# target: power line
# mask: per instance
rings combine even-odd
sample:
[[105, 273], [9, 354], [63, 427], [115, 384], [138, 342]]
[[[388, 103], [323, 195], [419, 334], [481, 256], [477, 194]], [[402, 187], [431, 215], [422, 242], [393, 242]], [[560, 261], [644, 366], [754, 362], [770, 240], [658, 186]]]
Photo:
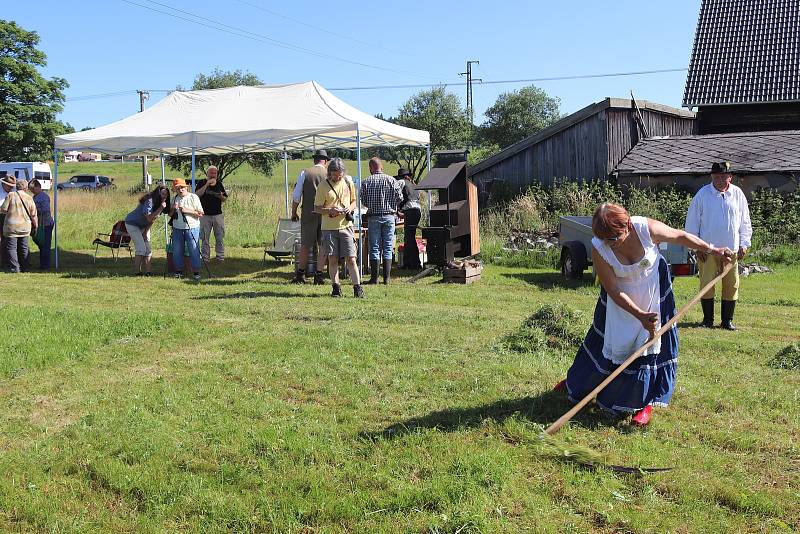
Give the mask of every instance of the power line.
[[[131, 0], [120, 0], [123, 2], [205, 27], [217, 30], [225, 29], [233, 32], [235, 35], [293, 51], [373, 69], [408, 75], [408, 74], [420, 76], [420, 74], [351, 60], [278, 40], [265, 35], [256, 33], [248, 30], [229, 25], [183, 10], [152, 0], [143, 0], [193, 18], [183, 17], [179, 15], [135, 2]], [[428, 77], [426, 74], [421, 76]]]
[[[677, 72], [684, 72], [688, 68], [675, 68], [673, 69], [664, 69], [611, 73], [590, 74], [550, 77], [504, 80], [495, 80], [481, 81], [482, 85], [529, 83], [547, 81], [558, 81], [580, 79], [633, 76]], [[443, 82], [436, 84], [415, 84], [345, 87], [325, 88], [330, 91], [346, 91], [392, 89], [427, 88], [433, 87], [466, 86], [466, 82], [455, 81], [453, 82]], [[136, 89], [116, 92], [88, 95], [66, 98], [67, 102], [113, 97], [136, 93]], [[152, 93], [170, 93], [175, 89], [146, 89]]]
[[[674, 69], [665, 69], [612, 73], [592, 74], [564, 76], [521, 79], [481, 81], [481, 85], [528, 83], [547, 81], [558, 81], [580, 79], [632, 76], [674, 72], [682, 72], [688, 70], [687, 68], [676, 68]], [[372, 86], [355, 86], [349, 87], [325, 88], [330, 91], [345, 91], [366, 90], [389, 89], [425, 88], [434, 87], [464, 86], [468, 83], [460, 82], [444, 82], [437, 84], [414, 84], [394, 85]]]
[[360, 40], [348, 35], [340, 34], [325, 28], [311, 24], [303, 20], [294, 18], [289, 16], [272, 10], [257, 4], [243, 0], [236, 0], [240, 3], [253, 8], [307, 27], [324, 33], [350, 41], [368, 46], [375, 49], [381, 49], [396, 54], [401, 54], [408, 57], [409, 52], [387, 48], [374, 41], [372, 42]]

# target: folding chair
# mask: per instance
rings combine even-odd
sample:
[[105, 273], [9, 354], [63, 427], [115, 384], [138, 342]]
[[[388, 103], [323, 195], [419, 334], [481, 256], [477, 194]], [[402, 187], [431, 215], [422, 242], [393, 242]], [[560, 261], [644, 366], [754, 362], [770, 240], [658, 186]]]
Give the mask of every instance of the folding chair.
[[265, 262], [268, 254], [277, 260], [283, 259], [288, 256], [291, 258], [294, 251], [295, 242], [300, 240], [301, 232], [300, 221], [293, 221], [288, 218], [279, 218], [277, 227], [274, 236], [274, 241], [271, 247], [265, 244], [264, 256], [262, 262]]
[[[92, 244], [95, 245], [94, 262], [96, 263], [97, 254], [100, 246], [106, 247], [110, 249], [115, 262], [117, 261], [120, 249], [126, 249], [133, 259], [133, 252], [130, 244], [131, 240], [124, 221], [117, 221], [112, 228], [111, 233], [98, 233]], [[108, 239], [102, 239], [103, 236]]]

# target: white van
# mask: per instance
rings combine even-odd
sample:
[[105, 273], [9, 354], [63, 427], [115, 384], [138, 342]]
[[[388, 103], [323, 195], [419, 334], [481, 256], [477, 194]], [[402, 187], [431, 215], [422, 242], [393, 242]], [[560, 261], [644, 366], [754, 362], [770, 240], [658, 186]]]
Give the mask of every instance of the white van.
[[48, 163], [38, 162], [0, 162], [0, 175], [6, 175], [13, 176], [17, 179], [24, 179], [29, 182], [34, 179], [39, 179], [43, 189], [51, 189], [52, 185], [52, 174], [51, 169]]

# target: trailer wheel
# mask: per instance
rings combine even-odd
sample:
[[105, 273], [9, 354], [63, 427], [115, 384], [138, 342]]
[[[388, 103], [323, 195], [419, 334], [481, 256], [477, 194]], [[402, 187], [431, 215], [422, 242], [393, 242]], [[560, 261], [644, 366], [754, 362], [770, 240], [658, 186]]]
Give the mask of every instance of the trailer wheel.
[[562, 276], [566, 280], [582, 278], [584, 270], [587, 266], [587, 253], [583, 244], [578, 241], [571, 241], [565, 243], [562, 248], [560, 265]]

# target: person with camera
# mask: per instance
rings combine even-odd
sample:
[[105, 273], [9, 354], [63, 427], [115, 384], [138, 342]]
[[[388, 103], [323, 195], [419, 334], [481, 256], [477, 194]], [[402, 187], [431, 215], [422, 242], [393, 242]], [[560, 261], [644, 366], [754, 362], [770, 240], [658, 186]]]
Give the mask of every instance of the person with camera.
[[382, 276], [384, 285], [389, 283], [394, 244], [395, 220], [402, 197], [402, 189], [400, 184], [394, 177], [387, 175], [383, 172], [383, 164], [380, 158], [374, 157], [369, 160], [369, 168], [371, 175], [361, 183], [361, 200], [367, 208], [368, 233], [370, 256], [370, 278], [367, 284], [378, 284], [378, 268], [383, 258]]
[[356, 207], [356, 197], [354, 184], [350, 178], [346, 176], [346, 168], [342, 159], [337, 157], [330, 161], [327, 167], [327, 178], [318, 185], [314, 201], [315, 212], [321, 214], [322, 244], [324, 252], [328, 259], [329, 274], [332, 282], [332, 297], [342, 297], [338, 270], [340, 257], [344, 257], [353, 285], [354, 297], [363, 298], [364, 294], [356, 261], [356, 246], [353, 228], [353, 211]]
[[170, 204], [169, 191], [164, 185], [159, 185], [151, 192], [143, 194], [139, 199], [137, 207], [128, 214], [124, 220], [126, 228], [134, 244], [135, 253], [134, 260], [134, 273], [138, 275], [152, 276], [151, 266], [152, 260], [152, 252], [150, 240], [150, 227], [158, 216], [165, 212]]
[[175, 278], [183, 278], [184, 249], [188, 247], [194, 282], [200, 280], [200, 260], [199, 241], [200, 219], [204, 214], [199, 197], [190, 191], [185, 179], [175, 179], [172, 186], [176, 191], [176, 197], [171, 209], [173, 220], [172, 242], [174, 273]]
[[210, 260], [210, 242], [212, 231], [215, 239], [215, 257], [218, 262], [224, 261], [225, 255], [224, 243], [225, 229], [224, 215], [222, 209], [222, 204], [227, 200], [228, 196], [221, 179], [218, 179], [218, 167], [211, 165], [206, 171], [207, 179], [196, 182], [196, 194], [200, 199], [204, 214], [201, 220], [201, 256], [206, 261]]

